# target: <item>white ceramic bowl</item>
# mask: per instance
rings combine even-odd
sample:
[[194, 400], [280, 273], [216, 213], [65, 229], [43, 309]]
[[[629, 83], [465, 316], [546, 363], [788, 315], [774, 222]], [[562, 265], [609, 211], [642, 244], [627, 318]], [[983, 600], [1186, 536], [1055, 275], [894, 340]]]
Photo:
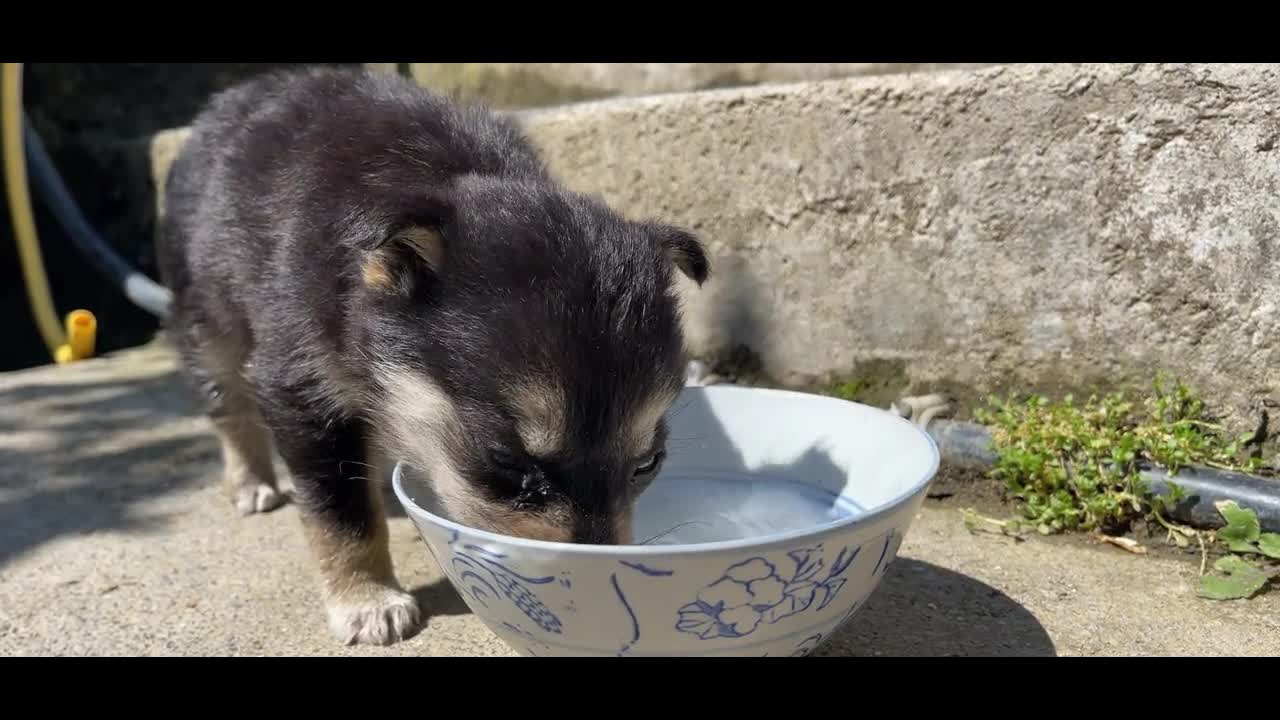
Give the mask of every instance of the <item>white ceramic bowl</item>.
[[638, 544], [679, 525], [678, 529], [649, 544], [597, 546], [523, 540], [462, 526], [420, 505], [429, 496], [397, 465], [393, 475], [394, 490], [429, 550], [473, 612], [518, 653], [530, 656], [789, 656], [809, 654], [854, 614], [876, 587], [896, 555], [939, 465], [938, 447], [926, 433], [902, 418], [875, 408], [826, 397], [794, 392], [719, 385], [687, 388], [671, 410], [669, 456], [663, 471], [639, 502], [634, 525]]

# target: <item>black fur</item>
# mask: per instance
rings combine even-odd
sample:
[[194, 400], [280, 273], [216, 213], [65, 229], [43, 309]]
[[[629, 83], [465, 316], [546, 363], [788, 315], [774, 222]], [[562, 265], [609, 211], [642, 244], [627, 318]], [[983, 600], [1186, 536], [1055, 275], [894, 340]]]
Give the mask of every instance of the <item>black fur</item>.
[[[647, 459], [623, 456], [617, 436], [633, 409], [682, 382], [684, 358], [672, 272], [703, 282], [709, 268], [699, 241], [688, 232], [657, 222], [627, 220], [595, 198], [568, 192], [552, 179], [515, 124], [481, 108], [459, 106], [395, 77], [344, 70], [317, 69], [267, 75], [216, 96], [198, 119], [168, 178], [159, 253], [161, 269], [176, 298], [171, 328], [193, 377], [210, 393], [212, 414], [225, 410], [226, 377], [207, 352], [209, 341], [233, 343], [256, 404], [293, 476], [306, 516], [362, 538], [383, 521], [351, 480], [364, 472], [362, 447], [385, 399], [370, 372], [373, 361], [390, 362], [432, 378], [458, 406], [466, 441], [463, 475], [483, 497], [507, 507], [533, 513], [545, 498], [559, 498], [574, 508], [572, 535], [578, 541], [612, 542], [611, 517], [636, 494], [635, 469]], [[533, 375], [562, 381], [568, 392], [568, 443], [557, 457], [530, 458], [519, 447], [502, 383]], [[360, 271], [369, 253], [391, 251], [392, 269], [410, 279], [403, 294], [366, 287]], [[443, 239], [443, 262], [438, 269], [397, 244], [397, 233], [411, 226], [436, 228]]]

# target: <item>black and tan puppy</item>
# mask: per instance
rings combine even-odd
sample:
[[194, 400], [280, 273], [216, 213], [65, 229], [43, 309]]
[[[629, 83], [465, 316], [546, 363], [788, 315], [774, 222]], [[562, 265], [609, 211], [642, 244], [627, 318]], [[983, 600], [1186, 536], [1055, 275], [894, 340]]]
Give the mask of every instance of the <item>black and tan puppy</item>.
[[401, 460], [433, 485], [453, 519], [523, 537], [587, 543], [629, 542], [630, 505], [663, 463], [665, 435], [662, 417], [682, 387], [684, 364], [675, 271], [701, 284], [709, 269], [700, 242], [687, 232], [660, 222], [627, 220], [596, 199], [567, 191], [555, 182], [514, 123], [482, 109], [459, 106], [395, 77], [331, 69], [269, 74], [217, 95], [200, 115], [168, 178], [159, 253], [163, 276], [176, 295], [170, 327], [188, 370], [204, 393], [223, 447], [226, 483], [241, 513], [269, 510], [280, 502], [270, 456], [274, 445], [291, 473], [311, 549], [320, 570], [331, 629], [344, 641], [386, 643], [402, 638], [420, 622], [417, 606], [393, 575], [380, 491], [379, 459]]

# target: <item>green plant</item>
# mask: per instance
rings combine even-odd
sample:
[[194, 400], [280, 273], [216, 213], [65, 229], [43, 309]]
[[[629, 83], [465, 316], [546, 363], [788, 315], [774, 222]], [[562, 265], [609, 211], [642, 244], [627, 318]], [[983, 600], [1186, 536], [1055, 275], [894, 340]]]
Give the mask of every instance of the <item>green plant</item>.
[[1230, 554], [1218, 559], [1213, 566], [1221, 575], [1205, 575], [1202, 569], [1199, 594], [1203, 597], [1216, 600], [1245, 599], [1252, 597], [1264, 589], [1268, 583], [1280, 574], [1280, 568], [1264, 559], [1280, 560], [1280, 534], [1262, 532], [1255, 511], [1240, 507], [1235, 501], [1221, 501], [1216, 505], [1225, 522], [1225, 526], [1215, 532], [1216, 539], [1225, 545]]
[[826, 389], [826, 394], [848, 401], [855, 401], [859, 395], [865, 388], [865, 383], [857, 379], [852, 379], [834, 383]]
[[1208, 416], [1203, 402], [1181, 381], [1171, 381], [1162, 373], [1154, 379], [1151, 395], [1136, 402], [1123, 393], [1091, 398], [1079, 406], [1070, 395], [1055, 404], [1039, 395], [1020, 402], [992, 400], [975, 413], [979, 421], [992, 426], [998, 461], [991, 474], [1004, 480], [1012, 496], [1020, 500], [1025, 520], [1044, 534], [1078, 530], [1114, 533], [1125, 530], [1135, 518], [1160, 515], [1165, 502], [1177, 502], [1183, 492], [1175, 485], [1169, 498], [1153, 498], [1140, 473], [1145, 465], [1163, 466], [1171, 476], [1187, 465], [1196, 464], [1247, 471], [1255, 470], [1263, 461], [1258, 457], [1246, 457], [1245, 444], [1253, 434], [1230, 436]]

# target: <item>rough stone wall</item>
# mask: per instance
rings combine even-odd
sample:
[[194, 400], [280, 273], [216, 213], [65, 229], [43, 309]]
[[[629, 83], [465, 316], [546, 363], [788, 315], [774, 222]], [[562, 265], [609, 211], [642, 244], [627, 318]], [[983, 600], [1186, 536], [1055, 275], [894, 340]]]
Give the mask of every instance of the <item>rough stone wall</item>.
[[1280, 255], [1277, 251], [1280, 93], [1275, 65], [1057, 65], [872, 78], [624, 101], [529, 115], [530, 129], [558, 172], [579, 189], [600, 193], [633, 214], [658, 214], [695, 227], [713, 246], [717, 280], [690, 302], [692, 339], [699, 352], [725, 358], [741, 345], [756, 354], [766, 373], [787, 384], [807, 384], [845, 375], [902, 388], [942, 387], [970, 395], [1012, 388], [1071, 389], [1145, 382], [1158, 367], [1177, 372], [1233, 410], [1244, 411], [1260, 397], [1280, 395]]

